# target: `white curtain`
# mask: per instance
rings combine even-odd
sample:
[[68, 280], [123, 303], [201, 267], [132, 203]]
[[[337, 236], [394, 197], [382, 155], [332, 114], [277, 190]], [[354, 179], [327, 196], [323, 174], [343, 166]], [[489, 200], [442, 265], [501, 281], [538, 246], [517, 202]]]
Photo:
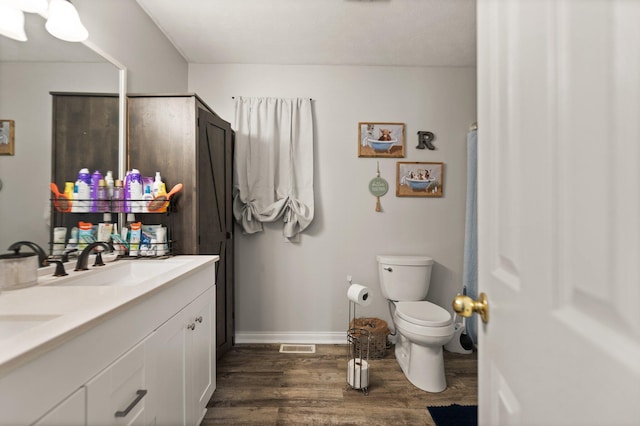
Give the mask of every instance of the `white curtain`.
[[244, 232], [249, 234], [263, 231], [262, 223], [275, 221], [282, 217], [284, 222], [284, 237], [291, 238], [303, 231], [312, 221], [314, 214], [313, 171], [313, 125], [311, 99], [247, 98], [237, 97], [235, 108], [235, 126], [236, 134], [234, 199], [233, 210], [235, 219], [242, 227]]

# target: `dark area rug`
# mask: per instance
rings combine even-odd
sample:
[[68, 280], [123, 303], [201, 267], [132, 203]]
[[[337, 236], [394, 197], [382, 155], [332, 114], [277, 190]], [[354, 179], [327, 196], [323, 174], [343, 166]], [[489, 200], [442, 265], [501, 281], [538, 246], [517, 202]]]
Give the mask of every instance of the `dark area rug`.
[[448, 406], [428, 406], [427, 408], [436, 425], [437, 426], [477, 426], [477, 405], [463, 405], [453, 404]]

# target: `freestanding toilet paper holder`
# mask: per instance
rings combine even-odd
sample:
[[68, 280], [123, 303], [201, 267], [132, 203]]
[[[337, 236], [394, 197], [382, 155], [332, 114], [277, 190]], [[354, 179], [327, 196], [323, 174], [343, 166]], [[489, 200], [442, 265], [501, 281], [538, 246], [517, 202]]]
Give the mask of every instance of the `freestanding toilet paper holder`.
[[[347, 333], [347, 383], [346, 390], [351, 389], [362, 390], [365, 396], [368, 395], [369, 377], [370, 370], [369, 359], [369, 349], [371, 334], [369, 330], [357, 327], [350, 326], [355, 323], [356, 315], [356, 303], [349, 299], [349, 327]], [[351, 280], [349, 276], [348, 280], [351, 285]]]

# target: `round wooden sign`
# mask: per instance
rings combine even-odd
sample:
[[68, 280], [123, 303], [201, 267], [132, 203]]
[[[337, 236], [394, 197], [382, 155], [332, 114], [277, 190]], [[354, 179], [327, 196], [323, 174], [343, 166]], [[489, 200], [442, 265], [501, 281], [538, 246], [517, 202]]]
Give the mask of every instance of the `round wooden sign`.
[[388, 182], [383, 178], [379, 177], [375, 177], [370, 181], [369, 186], [369, 190], [371, 194], [377, 197], [382, 196], [386, 194], [389, 188]]

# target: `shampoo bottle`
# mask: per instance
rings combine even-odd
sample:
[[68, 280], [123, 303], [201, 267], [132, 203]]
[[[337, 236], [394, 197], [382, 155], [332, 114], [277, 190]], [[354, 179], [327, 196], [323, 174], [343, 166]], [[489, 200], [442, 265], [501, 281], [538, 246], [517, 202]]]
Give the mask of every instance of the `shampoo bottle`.
[[91, 207], [90, 212], [99, 212], [99, 198], [98, 194], [100, 181], [104, 179], [100, 171], [97, 170], [92, 174], [91, 179], [90, 195], [91, 201]]
[[[78, 178], [76, 182], [77, 192], [77, 198], [74, 192], [74, 206], [77, 204], [76, 212], [81, 213], [86, 213], [90, 211], [91, 201], [91, 176], [87, 168], [84, 168], [79, 171]], [[76, 199], [79, 201], [75, 201]]]
[[130, 211], [134, 213], [142, 213], [142, 208], [143, 190], [142, 179], [139, 170], [133, 168], [129, 176], [128, 189], [130, 207]]
[[122, 181], [118, 179], [114, 184], [112, 200], [112, 210], [117, 213], [124, 212], [124, 202], [123, 204], [124, 196], [124, 190], [122, 185]]
[[[167, 195], [165, 183], [161, 183], [159, 190], [157, 195]], [[167, 207], [165, 206], [169, 203], [163, 203], [166, 205], [160, 209], [156, 211], [162, 213], [167, 211]]]
[[99, 181], [99, 185], [97, 195], [97, 206], [96, 211], [101, 213], [109, 211], [109, 202], [108, 189], [105, 178]]

